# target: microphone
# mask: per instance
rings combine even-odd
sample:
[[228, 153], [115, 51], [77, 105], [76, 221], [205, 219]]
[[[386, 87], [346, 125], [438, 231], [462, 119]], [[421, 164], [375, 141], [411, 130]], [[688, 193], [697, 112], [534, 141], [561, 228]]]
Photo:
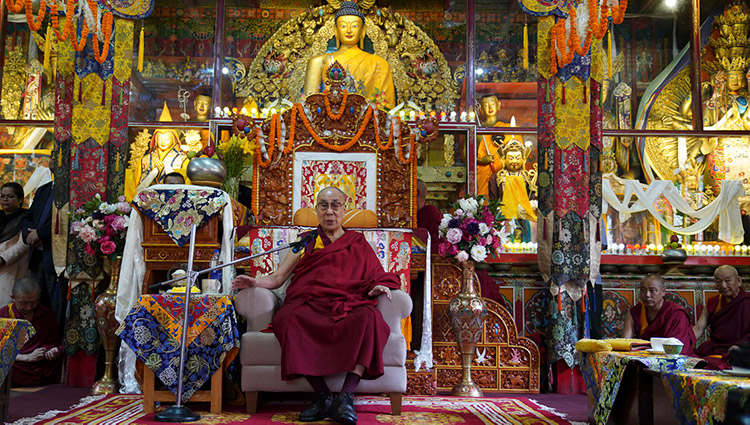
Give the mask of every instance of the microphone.
[[292, 244], [291, 251], [296, 254], [300, 251], [310, 242], [314, 240], [318, 235], [318, 230], [316, 229], [310, 232], [304, 237], [299, 241]]

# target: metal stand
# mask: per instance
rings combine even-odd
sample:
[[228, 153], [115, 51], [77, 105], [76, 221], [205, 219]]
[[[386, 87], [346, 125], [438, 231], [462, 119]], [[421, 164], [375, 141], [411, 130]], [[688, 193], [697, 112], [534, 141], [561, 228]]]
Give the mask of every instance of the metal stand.
[[[236, 264], [259, 256], [290, 248], [296, 253], [317, 236], [317, 231], [310, 232], [308, 236], [299, 241], [277, 247], [271, 250], [249, 256], [197, 272], [193, 270], [193, 260], [195, 248], [196, 223], [191, 228], [187, 276], [181, 339], [180, 359], [176, 400], [176, 404], [154, 415], [155, 420], [159, 422], [194, 422], [200, 420], [200, 415], [193, 412], [187, 407], [182, 405], [184, 370], [187, 345], [187, 330], [188, 326], [191, 290], [199, 275]], [[149, 286], [149, 289], [154, 289], [174, 283], [184, 279], [179, 278]]]

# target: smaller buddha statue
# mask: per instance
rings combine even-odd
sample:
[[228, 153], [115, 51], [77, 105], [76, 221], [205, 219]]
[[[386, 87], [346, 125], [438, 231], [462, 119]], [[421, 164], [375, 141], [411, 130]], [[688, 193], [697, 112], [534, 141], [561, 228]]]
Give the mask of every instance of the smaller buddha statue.
[[[185, 144], [180, 148], [184, 152], [197, 152], [209, 145], [210, 131], [205, 129], [195, 129], [185, 130], [183, 133]], [[209, 122], [212, 109], [212, 98], [207, 92], [200, 92], [196, 97], [193, 104], [196, 115], [196, 121], [201, 122]]]
[[336, 61], [346, 69], [349, 81], [346, 86], [350, 92], [356, 91], [374, 103], [383, 105], [388, 109], [393, 108], [395, 101], [395, 93], [391, 68], [386, 60], [375, 55], [362, 50], [365, 34], [365, 16], [359, 9], [356, 3], [351, 1], [343, 1], [334, 18], [335, 34], [337, 45], [337, 52], [316, 56], [310, 59], [307, 65], [304, 90], [305, 96], [321, 92], [328, 81], [326, 70]]
[[193, 103], [196, 114], [196, 120], [200, 122], [205, 122], [209, 121], [212, 108], [212, 98], [207, 94], [202, 93], [197, 95]]
[[501, 199], [503, 205], [501, 210], [506, 219], [513, 219], [520, 218], [536, 221], [536, 201], [530, 201], [536, 197], [537, 188], [536, 179], [536, 169], [528, 170], [524, 167], [529, 154], [529, 148], [525, 146], [520, 136], [516, 135], [507, 135], [503, 147], [503, 168], [497, 172], [490, 178], [489, 195], [491, 199]]
[[[148, 152], [141, 158], [140, 167], [134, 170], [134, 179], [138, 184], [138, 191], [154, 183], [160, 182], [164, 176], [174, 171], [186, 168], [189, 161], [187, 157], [180, 149], [180, 145], [177, 132], [173, 129], [160, 129], [154, 131], [150, 144]], [[171, 115], [165, 101], [160, 120], [162, 122], [172, 122]]]
[[[502, 155], [497, 151], [501, 148], [495, 141], [491, 135], [482, 135], [478, 146], [477, 157], [477, 195], [489, 195], [489, 185], [490, 177], [498, 171], [503, 168], [503, 162]], [[500, 103], [494, 94], [490, 94], [482, 97], [480, 100], [480, 119], [483, 127], [494, 127], [507, 126], [507, 124], [498, 120], [498, 115]]]

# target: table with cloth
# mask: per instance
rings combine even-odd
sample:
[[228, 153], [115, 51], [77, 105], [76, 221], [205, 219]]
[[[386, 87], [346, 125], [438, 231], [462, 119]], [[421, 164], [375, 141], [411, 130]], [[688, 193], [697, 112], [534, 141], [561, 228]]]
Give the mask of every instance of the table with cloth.
[[[142, 295], [122, 322], [116, 333], [130, 347], [137, 357], [141, 361], [176, 395], [177, 392], [184, 303], [185, 294]], [[238, 351], [240, 342], [231, 297], [224, 295], [205, 295], [195, 294], [190, 297], [190, 304], [187, 334], [187, 346], [183, 384], [183, 402], [187, 401], [221, 367], [230, 363]]]
[[741, 396], [740, 405], [746, 404], [750, 398], [750, 378], [733, 376], [721, 371], [697, 370], [676, 370], [663, 373], [661, 378], [670, 398], [679, 423], [684, 424], [709, 424], [722, 423], [726, 417], [727, 401], [730, 391], [737, 391]]
[[675, 358], [669, 358], [664, 355], [655, 355], [642, 351], [630, 352], [608, 351], [602, 351], [594, 353], [581, 353], [581, 370], [586, 384], [590, 407], [593, 411], [593, 419], [596, 424], [607, 424], [616, 400], [627, 367], [632, 364], [637, 364], [649, 370], [659, 373], [675, 370], [683, 370], [693, 368], [703, 359], [684, 356], [679, 356]]
[[0, 422], [4, 421], [7, 416], [9, 403], [10, 379], [11, 370], [17, 356], [23, 345], [33, 337], [36, 332], [34, 328], [29, 321], [20, 319], [8, 319], [2, 318], [0, 321], [0, 383], [2, 383], [2, 388], [0, 391]]

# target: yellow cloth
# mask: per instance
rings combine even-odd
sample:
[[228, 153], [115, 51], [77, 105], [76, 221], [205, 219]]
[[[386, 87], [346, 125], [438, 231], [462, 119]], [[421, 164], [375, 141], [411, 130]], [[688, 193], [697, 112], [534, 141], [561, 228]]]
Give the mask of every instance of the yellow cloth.
[[640, 344], [648, 344], [649, 341], [641, 339], [621, 338], [605, 339], [604, 341], [610, 345], [614, 351], [631, 351], [631, 346], [633, 343]]
[[529, 220], [536, 221], [536, 216], [530, 203], [524, 179], [519, 175], [509, 175], [505, 177], [503, 189], [502, 205], [501, 210], [505, 219], [514, 219], [518, 217], [518, 206], [522, 206], [529, 216]]
[[[395, 104], [395, 92], [393, 81], [391, 68], [386, 60], [376, 55], [365, 52], [357, 48], [350, 48], [340, 53], [338, 52], [327, 55], [326, 69], [337, 60], [346, 70], [348, 75], [352, 76], [358, 83], [362, 83], [367, 93], [359, 93], [365, 96], [369, 100], [373, 100], [377, 94], [381, 93], [387, 103], [388, 108], [393, 108]], [[324, 80], [328, 78], [323, 70]]]
[[612, 351], [612, 346], [608, 343], [602, 340], [586, 339], [580, 339], [576, 344], [576, 350], [580, 352], [587, 353], [595, 353], [601, 351]]

